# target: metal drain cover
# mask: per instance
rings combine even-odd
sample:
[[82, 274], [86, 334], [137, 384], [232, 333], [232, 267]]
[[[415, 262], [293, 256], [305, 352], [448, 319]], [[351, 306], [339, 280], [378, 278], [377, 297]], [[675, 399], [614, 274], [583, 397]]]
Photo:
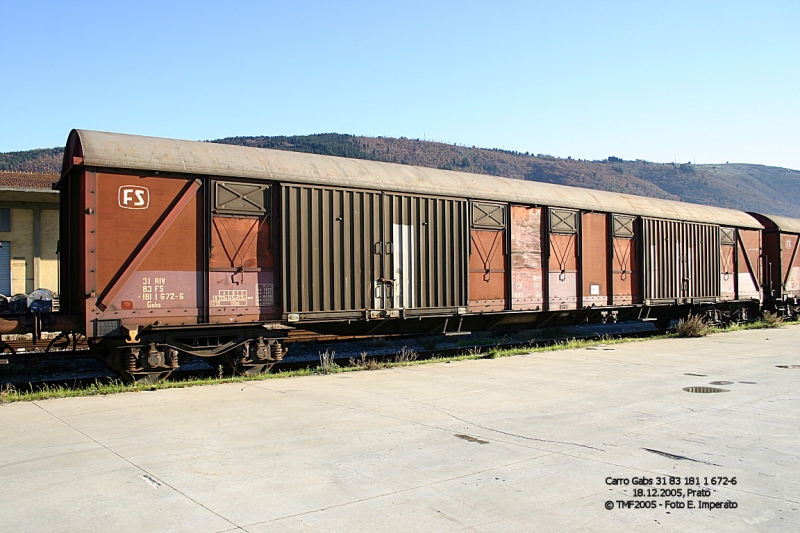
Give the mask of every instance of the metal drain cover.
[[729, 390], [715, 387], [697, 386], [690, 387], [685, 387], [681, 390], [688, 392], [695, 393], [714, 393], [729, 392]]
[[800, 365], [776, 365], [777, 368], [794, 369], [800, 369]]
[[735, 383], [731, 381], [713, 381], [709, 383], [712, 385], [729, 385]]

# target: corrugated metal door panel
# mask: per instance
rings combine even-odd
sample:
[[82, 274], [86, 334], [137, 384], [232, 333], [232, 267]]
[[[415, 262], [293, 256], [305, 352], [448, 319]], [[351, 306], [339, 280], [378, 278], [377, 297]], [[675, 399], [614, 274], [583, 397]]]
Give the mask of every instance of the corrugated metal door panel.
[[0, 249], [0, 294], [7, 296], [11, 296], [11, 243], [8, 241], [2, 241]]
[[395, 296], [394, 308], [433, 308], [466, 306], [466, 279], [464, 275], [467, 265], [467, 256], [465, 244], [467, 236], [466, 201], [446, 198], [433, 198], [394, 194], [386, 194], [386, 204], [388, 210], [385, 220], [387, 224], [385, 231], [389, 235], [391, 255], [386, 257], [385, 270], [394, 282]]
[[657, 301], [674, 300], [714, 299], [719, 297], [720, 285], [720, 261], [719, 228], [715, 226], [674, 221], [644, 218], [643, 231], [645, 291], [644, 299]]
[[466, 305], [466, 288], [463, 273], [466, 267], [466, 201], [430, 198], [366, 191], [311, 187], [283, 184], [282, 201], [284, 265], [284, 313], [320, 313], [420, 307], [452, 307]]
[[414, 281], [414, 303], [416, 307], [429, 308], [465, 306], [467, 303], [465, 274], [468, 260], [466, 245], [468, 227], [466, 213], [467, 203], [461, 200], [393, 195], [405, 209], [397, 209], [397, 213], [393, 219], [398, 226], [409, 226], [408, 235], [418, 235], [416, 244], [408, 253], [412, 260], [407, 264], [415, 266], [415, 271], [406, 276]]

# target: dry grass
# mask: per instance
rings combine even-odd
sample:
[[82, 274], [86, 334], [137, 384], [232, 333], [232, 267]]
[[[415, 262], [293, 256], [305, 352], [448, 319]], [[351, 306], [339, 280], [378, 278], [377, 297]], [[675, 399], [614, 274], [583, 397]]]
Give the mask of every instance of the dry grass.
[[384, 367], [385, 365], [379, 362], [374, 358], [369, 358], [366, 351], [361, 351], [359, 359], [353, 358], [349, 358], [349, 363], [351, 368], [355, 370], [376, 370]]
[[417, 353], [412, 349], [410, 349], [404, 346], [395, 354], [394, 362], [398, 364], [409, 364], [414, 362], [417, 358]]
[[714, 329], [705, 319], [703, 316], [690, 314], [686, 319], [680, 319], [675, 330], [678, 337], [703, 337], [711, 333]]
[[762, 316], [761, 323], [763, 328], [774, 328], [783, 325], [784, 319], [777, 313], [772, 313], [768, 311], [763, 311]]
[[324, 374], [328, 374], [339, 371], [339, 365], [334, 362], [335, 355], [335, 351], [324, 350], [326, 352], [320, 352], [319, 355], [320, 364], [319, 369], [320, 373]]

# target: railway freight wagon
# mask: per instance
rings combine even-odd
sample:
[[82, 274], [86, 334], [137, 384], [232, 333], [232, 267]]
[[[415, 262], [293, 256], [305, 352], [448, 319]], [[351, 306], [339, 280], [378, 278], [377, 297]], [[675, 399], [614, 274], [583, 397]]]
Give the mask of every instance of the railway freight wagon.
[[77, 130], [69, 135], [61, 181], [61, 313], [73, 317], [77, 328], [113, 369], [130, 379], [157, 379], [180, 365], [181, 353], [216, 358], [237, 372], [260, 372], [281, 358], [287, 331], [295, 327], [322, 333], [370, 335], [465, 332], [478, 330], [528, 328], [552, 323], [640, 318], [664, 322], [693, 310], [734, 317], [760, 306], [761, 223], [741, 211], [475, 174], [282, 151]]
[[763, 238], [764, 274], [763, 284], [764, 288], [764, 302], [766, 306], [786, 317], [796, 317], [800, 312], [800, 255], [798, 251], [800, 247], [800, 220], [781, 216], [750, 213], [764, 225]]

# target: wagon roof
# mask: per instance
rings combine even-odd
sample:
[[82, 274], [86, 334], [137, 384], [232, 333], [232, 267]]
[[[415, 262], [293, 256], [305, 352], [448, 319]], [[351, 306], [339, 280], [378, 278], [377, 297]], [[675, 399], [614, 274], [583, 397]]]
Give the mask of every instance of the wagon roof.
[[800, 234], [800, 219], [776, 215], [769, 215], [757, 213], [753, 214], [766, 220], [765, 227], [769, 228], [771, 222], [780, 232]]
[[761, 224], [744, 212], [723, 208], [524, 180], [372, 161], [277, 150], [83, 130], [72, 130], [66, 150], [64, 172], [71, 166], [73, 156], [82, 157], [83, 163], [89, 166], [260, 179], [342, 187], [375, 189], [398, 192], [503, 201], [700, 222], [750, 228], [762, 228]]

